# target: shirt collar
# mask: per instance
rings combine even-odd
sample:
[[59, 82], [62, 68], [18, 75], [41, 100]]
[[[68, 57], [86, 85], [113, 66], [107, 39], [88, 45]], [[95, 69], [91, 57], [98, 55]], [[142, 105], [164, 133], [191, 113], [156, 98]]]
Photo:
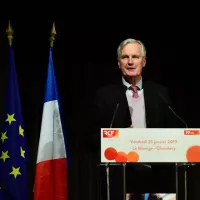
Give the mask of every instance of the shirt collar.
[[[122, 77], [122, 81], [124, 85], [128, 88], [130, 88], [131, 84], [127, 82], [124, 78], [125, 77]], [[142, 88], [142, 77], [140, 80], [136, 85], [141, 91]]]

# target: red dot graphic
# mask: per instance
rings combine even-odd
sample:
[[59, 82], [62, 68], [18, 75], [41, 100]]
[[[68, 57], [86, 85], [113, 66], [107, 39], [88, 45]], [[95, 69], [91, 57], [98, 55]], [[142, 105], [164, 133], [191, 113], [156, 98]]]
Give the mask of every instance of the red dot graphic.
[[188, 162], [200, 162], [200, 146], [196, 145], [197, 146], [192, 146], [189, 148], [188, 149], [186, 153], [186, 155]]
[[127, 158], [126, 153], [122, 152], [118, 152], [117, 157], [115, 159], [116, 162], [127, 162]]
[[105, 150], [104, 155], [106, 158], [106, 159], [110, 160], [114, 160], [116, 158], [117, 154], [117, 150], [114, 148], [110, 147]]

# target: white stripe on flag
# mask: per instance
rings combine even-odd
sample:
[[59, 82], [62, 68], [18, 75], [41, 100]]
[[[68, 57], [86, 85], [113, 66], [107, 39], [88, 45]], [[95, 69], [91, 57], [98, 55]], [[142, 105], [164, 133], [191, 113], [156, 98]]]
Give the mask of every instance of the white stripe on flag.
[[37, 163], [41, 162], [42, 161], [60, 158], [66, 158], [66, 152], [62, 127], [61, 122], [59, 108], [57, 99], [53, 101], [49, 101], [44, 103], [43, 113], [42, 120], [40, 138], [38, 153], [37, 159]]

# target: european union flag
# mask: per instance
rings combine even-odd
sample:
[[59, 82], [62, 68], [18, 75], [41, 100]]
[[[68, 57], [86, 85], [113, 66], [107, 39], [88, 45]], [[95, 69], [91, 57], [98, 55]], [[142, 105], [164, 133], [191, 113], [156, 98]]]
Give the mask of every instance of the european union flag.
[[4, 111], [3, 129], [0, 133], [0, 200], [28, 200], [27, 189], [27, 175], [26, 171], [27, 151], [26, 140], [23, 120], [20, 99], [19, 91], [18, 86], [17, 75], [15, 69], [14, 55], [13, 50], [11, 45], [9, 48], [10, 57], [10, 61], [8, 77], [8, 81], [6, 93], [6, 97]]

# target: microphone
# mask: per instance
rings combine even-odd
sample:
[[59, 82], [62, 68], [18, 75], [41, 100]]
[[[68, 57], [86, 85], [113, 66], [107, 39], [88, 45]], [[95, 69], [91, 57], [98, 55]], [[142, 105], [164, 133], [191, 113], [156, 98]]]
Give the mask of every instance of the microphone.
[[113, 115], [112, 118], [110, 126], [110, 128], [112, 128], [114, 120], [115, 120], [116, 114], [118, 110], [119, 106], [119, 102], [117, 102], [115, 110]]
[[168, 105], [168, 107], [179, 120], [186, 126], [187, 129], [188, 127], [188, 126], [184, 120], [179, 116], [177, 115], [170, 105]]
[[184, 124], [187, 129], [188, 127], [188, 126], [186, 122], [176, 113], [170, 105], [170, 104], [162, 94], [158, 92], [159, 97], [164, 101], [169, 109], [174, 115], [175, 117], [176, 115], [176, 119], [177, 118]]

